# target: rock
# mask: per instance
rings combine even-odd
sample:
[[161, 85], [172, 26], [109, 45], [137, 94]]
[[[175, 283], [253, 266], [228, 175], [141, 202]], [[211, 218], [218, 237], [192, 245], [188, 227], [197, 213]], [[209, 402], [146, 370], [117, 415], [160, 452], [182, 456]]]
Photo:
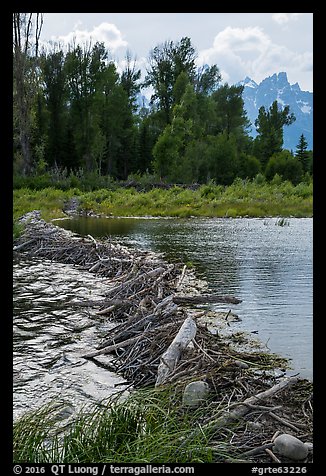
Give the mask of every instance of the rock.
[[252, 429], [253, 430], [262, 430], [263, 426], [262, 424], [258, 422], [254, 422], [248, 421], [247, 424], [248, 428]]
[[313, 443], [311, 442], [305, 442], [304, 444], [308, 449], [309, 452], [312, 452], [313, 450]]
[[278, 453], [293, 460], [302, 460], [306, 458], [308, 454], [308, 447], [302, 441], [295, 437], [289, 434], [281, 434], [275, 439], [274, 444], [274, 450]]
[[233, 362], [235, 363], [234, 364], [240, 368], [244, 369], [248, 369], [249, 367], [249, 365], [247, 363], [237, 360]]
[[202, 402], [206, 399], [209, 392], [209, 388], [208, 384], [202, 381], [195, 381], [188, 384], [185, 388], [183, 395], [183, 405], [194, 408], [198, 407]]

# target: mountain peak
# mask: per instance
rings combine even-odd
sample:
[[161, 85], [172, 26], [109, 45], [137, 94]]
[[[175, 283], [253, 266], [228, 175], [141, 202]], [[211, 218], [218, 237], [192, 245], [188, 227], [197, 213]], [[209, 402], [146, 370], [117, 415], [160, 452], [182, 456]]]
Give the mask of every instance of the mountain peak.
[[246, 76], [244, 80], [239, 83], [241, 85], [246, 86], [244, 87], [257, 88], [258, 86], [258, 84], [253, 80], [250, 77]]
[[[310, 92], [302, 91], [298, 83], [291, 85], [288, 80], [287, 72], [278, 72], [264, 79], [258, 84], [253, 80], [247, 76], [244, 80], [237, 83], [244, 86], [242, 97], [244, 101], [244, 105], [248, 118], [253, 125], [258, 115], [259, 108], [263, 106], [268, 109], [276, 99], [278, 103], [282, 107], [289, 105], [290, 111], [294, 113], [296, 120], [294, 123], [284, 129], [284, 147], [288, 149], [295, 149], [301, 135], [303, 133], [308, 143], [308, 146], [312, 148], [313, 139], [313, 94]], [[254, 126], [252, 125], [251, 134], [254, 138], [257, 135]]]
[[288, 82], [287, 73], [285, 72], [279, 72], [277, 76], [278, 83], [279, 82], [289, 83]]
[[278, 86], [290, 86], [290, 83], [288, 82], [287, 73], [285, 72], [278, 72], [280, 73], [275, 73], [272, 75], [262, 80], [260, 84], [271, 83]]

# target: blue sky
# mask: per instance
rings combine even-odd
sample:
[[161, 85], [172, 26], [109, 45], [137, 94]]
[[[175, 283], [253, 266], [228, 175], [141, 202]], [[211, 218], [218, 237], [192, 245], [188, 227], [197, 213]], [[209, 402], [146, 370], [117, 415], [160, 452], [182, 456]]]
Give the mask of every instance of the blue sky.
[[81, 43], [91, 39], [92, 43], [103, 41], [110, 51], [112, 59], [117, 63], [118, 67], [123, 67], [126, 51], [129, 50], [140, 68], [145, 71], [149, 53], [151, 49], [167, 40], [179, 41], [184, 36], [189, 36], [198, 54], [198, 66], [205, 64], [217, 64], [222, 74], [222, 80], [233, 84], [249, 76], [258, 83], [267, 76], [283, 71], [287, 71], [290, 84], [298, 82], [302, 90], [313, 91], [313, 13], [307, 13], [45, 13], [42, 35], [42, 41], [60, 41], [63, 45], [71, 42], [74, 38]]

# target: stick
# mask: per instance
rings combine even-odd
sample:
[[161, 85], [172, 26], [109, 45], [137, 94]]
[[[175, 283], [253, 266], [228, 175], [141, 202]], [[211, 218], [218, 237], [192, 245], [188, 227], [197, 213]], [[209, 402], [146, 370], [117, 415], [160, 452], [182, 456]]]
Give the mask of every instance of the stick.
[[[300, 431], [299, 428], [290, 422], [280, 417], [272, 412], [269, 412], [269, 415], [284, 425], [287, 426], [295, 431], [299, 432]], [[305, 428], [305, 425], [303, 425], [298, 424], [299, 427], [299, 425], [302, 427], [300, 428]]]
[[264, 451], [273, 447], [274, 443], [271, 442], [252, 449], [253, 450], [249, 450], [241, 454], [241, 456], [253, 456], [258, 454]]
[[13, 251], [17, 251], [30, 244], [36, 241], [36, 239], [34, 238], [14, 247], [13, 250]]
[[271, 449], [267, 448], [266, 447], [265, 452], [277, 463], [281, 463], [281, 462], [275, 455], [272, 451]]
[[[205, 425], [204, 429], [210, 429], [214, 430], [223, 427], [227, 426], [237, 420], [241, 417], [250, 412], [250, 408], [245, 404], [253, 405], [256, 403], [266, 399], [287, 388], [291, 385], [295, 384], [299, 380], [295, 377], [291, 377], [280, 382], [267, 390], [250, 397], [239, 403], [237, 408], [231, 412], [225, 412], [225, 414], [221, 416], [216, 419], [212, 420]], [[180, 446], [183, 446], [199, 431], [196, 429], [182, 442]], [[251, 452], [252, 450], [249, 452], [243, 453], [243, 455], [256, 454]], [[262, 449], [268, 448], [268, 446], [264, 446], [259, 448], [259, 452]]]
[[173, 297], [173, 301], [177, 304], [197, 304], [209, 302], [212, 303], [219, 303], [217, 302], [225, 303], [229, 303], [238, 304], [243, 301], [238, 299], [231, 296], [208, 295], [201, 295], [199, 296], [175, 296]]
[[82, 355], [82, 357], [87, 358], [92, 358], [102, 354], [107, 354], [117, 349], [126, 347], [132, 344], [144, 336], [141, 336], [137, 335], [137, 336], [107, 347], [92, 352], [84, 355]]
[[187, 267], [188, 266], [184, 265], [182, 272], [177, 284], [176, 288], [178, 289], [180, 286], [184, 278], [186, 269]]

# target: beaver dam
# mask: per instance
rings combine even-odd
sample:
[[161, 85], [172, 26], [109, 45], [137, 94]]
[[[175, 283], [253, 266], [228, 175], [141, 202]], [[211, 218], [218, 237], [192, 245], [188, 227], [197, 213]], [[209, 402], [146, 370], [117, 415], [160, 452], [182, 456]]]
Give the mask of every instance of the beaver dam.
[[[197, 279], [195, 273], [181, 263], [168, 264], [161, 255], [120, 245], [110, 239], [96, 240], [90, 235], [83, 237], [41, 220], [39, 212], [33, 211], [21, 218], [23, 233], [14, 244], [14, 252], [76, 266], [101, 278], [107, 287], [103, 300], [84, 299], [74, 302], [76, 307], [92, 308], [98, 320], [110, 321], [112, 327], [103, 338], [80, 357], [101, 364], [104, 355], [111, 355], [110, 370], [123, 377], [128, 385], [128, 391], [122, 391], [98, 405], [106, 414], [106, 431], [98, 420], [103, 417], [103, 413], [96, 411], [91, 416], [78, 415], [70, 419], [60, 431], [48, 430], [38, 441], [38, 449], [26, 436], [26, 427], [38, 418], [27, 413], [14, 424], [14, 459], [18, 462], [78, 462], [91, 461], [89, 451], [90, 439], [86, 432], [90, 430], [92, 442], [102, 433], [101, 452], [97, 441], [96, 462], [249, 462], [313, 462], [312, 432], [312, 383], [297, 376], [287, 376], [287, 363], [283, 358], [265, 351], [245, 333], [230, 333], [229, 323], [238, 317], [232, 312], [213, 312], [206, 309], [205, 304], [213, 302], [236, 306], [240, 301], [233, 296], [208, 294], [204, 283]], [[167, 443], [154, 436], [158, 427], [165, 429], [172, 439], [167, 453]], [[62, 445], [60, 461], [55, 460], [53, 448], [46, 452], [52, 438], [57, 438], [61, 431], [61, 437], [55, 440], [56, 450]], [[118, 438], [119, 429], [111, 421], [120, 411], [123, 416], [124, 429]], [[155, 453], [141, 454], [149, 438], [155, 439]], [[50, 421], [53, 427], [56, 420], [54, 407], [49, 407]], [[129, 460], [127, 452], [133, 444], [136, 449]], [[131, 409], [134, 413], [130, 427], [126, 428]], [[79, 445], [75, 445], [77, 428], [79, 428]], [[113, 453], [116, 444], [119, 448], [118, 455]]]

